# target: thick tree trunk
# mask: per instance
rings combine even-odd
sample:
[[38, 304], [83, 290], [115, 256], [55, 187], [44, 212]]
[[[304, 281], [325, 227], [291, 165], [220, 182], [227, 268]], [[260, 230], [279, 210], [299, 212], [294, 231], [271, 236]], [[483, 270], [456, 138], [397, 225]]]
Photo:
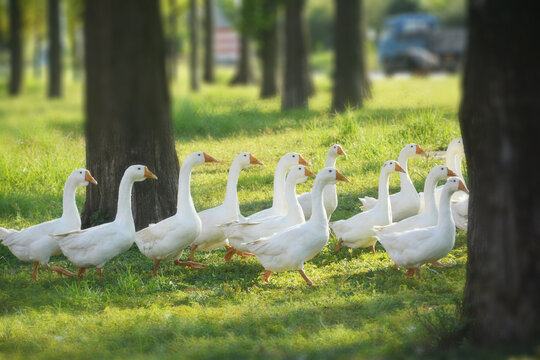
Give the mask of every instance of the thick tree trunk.
[[14, 96], [20, 94], [22, 88], [23, 72], [24, 65], [23, 62], [22, 26], [22, 22], [21, 5], [20, 0], [9, 0], [10, 36], [10, 68], [9, 91], [9, 95]]
[[282, 109], [290, 109], [308, 106], [308, 97], [310, 86], [307, 65], [307, 29], [303, 19], [303, 15], [305, 0], [287, 0], [286, 5], [285, 28], [285, 60], [284, 85], [282, 99]]
[[205, 33], [205, 38], [204, 40], [205, 44], [204, 67], [203, 76], [203, 80], [208, 83], [212, 83], [215, 81], [214, 70], [214, 30], [215, 26], [214, 1], [212, 0], [205, 0], [205, 19], [204, 23]]
[[278, 39], [277, 16], [277, 3], [273, 0], [263, 0], [261, 6], [265, 18], [265, 22], [262, 26], [259, 37], [261, 62], [262, 62], [262, 69], [261, 98], [269, 98], [277, 95], [278, 91], [277, 77], [278, 57]]
[[199, 25], [198, 21], [199, 17], [198, 12], [198, 5], [197, 0], [190, 0], [190, 6], [189, 19], [191, 48], [190, 57], [190, 86], [193, 91], [198, 91], [200, 86], [199, 75], [198, 51], [199, 39]]
[[540, 338], [540, 193], [538, 186], [538, 134], [540, 130], [540, 73], [538, 69], [540, 54], [537, 49], [537, 13], [534, 2], [492, 1], [479, 1], [469, 0], [468, 43], [460, 120], [465, 145], [471, 194], [469, 204], [467, 277], [464, 301], [464, 316], [470, 320], [469, 335], [473, 343], [498, 346], [531, 344]]
[[62, 93], [62, 74], [61, 63], [60, 34], [60, 0], [48, 0], [48, 63], [49, 61], [48, 68], [49, 79], [48, 88], [48, 96], [51, 98], [61, 97]]
[[362, 4], [362, 0], [335, 0], [336, 7], [335, 34], [334, 40], [335, 48], [334, 75], [334, 82], [332, 108], [335, 111], [342, 111], [349, 107], [356, 108], [361, 107], [363, 103], [363, 99], [370, 95], [370, 84], [366, 70], [366, 64], [364, 52], [364, 24]]
[[86, 135], [87, 167], [99, 182], [99, 186], [88, 187], [83, 215], [83, 227], [114, 219], [116, 211], [119, 182], [126, 168], [133, 164], [145, 164], [159, 177], [159, 181], [147, 181], [135, 184], [133, 208], [137, 230], [175, 213], [179, 166], [173, 140], [169, 98], [165, 70], [165, 48], [158, 1], [135, 1], [127, 3], [122, 0], [87, 0], [84, 16], [85, 33], [86, 93]]

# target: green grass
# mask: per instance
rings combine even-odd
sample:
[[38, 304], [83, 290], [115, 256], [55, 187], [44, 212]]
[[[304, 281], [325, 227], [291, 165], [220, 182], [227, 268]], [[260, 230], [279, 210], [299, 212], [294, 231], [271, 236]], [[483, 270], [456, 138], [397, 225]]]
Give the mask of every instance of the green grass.
[[[344, 250], [335, 255], [330, 246], [306, 265], [306, 272], [318, 286], [309, 289], [295, 271], [272, 276], [270, 285], [264, 286], [259, 275], [263, 268], [253, 258], [224, 262], [224, 250], [197, 254], [196, 260], [210, 265], [204, 270], [190, 270], [163, 263], [158, 279], [150, 276], [152, 263], [134, 248], [105, 265], [105, 279], [101, 284], [92, 270], [82, 282], [42, 271], [38, 283], [30, 282], [31, 265], [17, 260], [5, 247], [0, 247], [0, 359], [35, 358], [236, 358], [418, 357], [503, 356], [490, 350], [470, 348], [454, 335], [464, 326], [458, 317], [464, 283], [466, 256], [465, 234], [458, 234], [455, 249], [443, 260], [453, 265], [436, 273], [424, 269], [420, 277], [411, 280], [390, 266], [392, 262], [379, 244], [375, 255], [366, 250]], [[325, 78], [317, 78], [318, 93], [310, 100], [310, 110], [280, 112], [279, 99], [259, 100], [256, 87], [226, 87], [228, 71], [219, 72], [219, 85], [205, 86], [199, 94], [189, 93], [179, 81], [173, 85], [173, 114], [178, 156], [182, 159], [193, 151], [203, 150], [228, 164], [239, 151], [250, 151], [267, 165], [244, 170], [239, 183], [240, 210], [247, 215], [271, 204], [273, 169], [281, 154], [298, 150], [318, 170], [323, 166], [328, 146], [338, 141], [350, 157], [338, 161], [337, 166], [354, 184], [338, 186], [340, 204], [332, 219], [346, 218], [359, 211], [358, 195], [375, 195], [379, 169], [384, 160], [395, 158], [404, 144], [417, 141], [425, 150], [439, 150], [460, 134], [456, 114], [458, 99], [458, 78], [450, 77], [441, 79], [419, 78], [375, 81], [372, 98], [363, 109], [334, 116], [328, 111], [331, 83]], [[0, 226], [22, 228], [61, 215], [61, 196], [64, 179], [73, 169], [84, 165], [84, 147], [81, 84], [68, 83], [64, 100], [46, 101], [42, 84], [30, 81], [20, 99], [8, 99], [3, 89], [0, 94]], [[194, 171], [192, 186], [195, 205], [200, 210], [219, 204], [224, 198], [227, 164], [201, 166]], [[420, 190], [428, 170], [442, 159], [419, 159], [410, 160], [411, 177]], [[56, 257], [51, 262], [74, 269], [64, 257]], [[392, 176], [391, 190], [399, 188], [398, 176]], [[76, 200], [82, 206], [85, 189], [80, 189]], [[299, 186], [299, 192], [308, 190], [312, 182]], [[152, 169], [159, 176], [168, 169]]]

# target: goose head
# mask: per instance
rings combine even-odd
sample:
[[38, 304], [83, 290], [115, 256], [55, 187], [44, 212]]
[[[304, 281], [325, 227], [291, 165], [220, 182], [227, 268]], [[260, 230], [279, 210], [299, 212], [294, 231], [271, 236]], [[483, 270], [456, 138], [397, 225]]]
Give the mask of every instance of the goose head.
[[337, 144], [335, 144], [330, 147], [329, 154], [331, 154], [335, 157], [337, 158], [338, 156], [342, 155], [346, 157], [347, 157], [347, 155], [344, 151], [341, 145]]
[[315, 181], [319, 182], [323, 182], [323, 183], [332, 185], [337, 183], [339, 181], [349, 182], [350, 184], [350, 180], [343, 175], [338, 169], [331, 167], [326, 167], [321, 170], [317, 175]]
[[124, 172], [124, 177], [128, 177], [134, 182], [138, 182], [143, 181], [148, 178], [154, 179], [157, 180], [157, 176], [152, 173], [146, 166], [142, 165], [132, 165], [126, 169], [125, 174]]
[[405, 171], [398, 162], [393, 160], [389, 160], [383, 164], [381, 171], [383, 173], [389, 174], [393, 172], [400, 172], [405, 173]]
[[188, 155], [184, 161], [185, 162], [189, 162], [194, 164], [194, 166], [202, 165], [208, 162], [218, 162], [216, 159], [204, 152], [195, 152], [189, 155]]
[[293, 181], [297, 184], [299, 184], [306, 181], [309, 177], [315, 177], [315, 176], [306, 166], [302, 165], [297, 165], [299, 166], [293, 166], [290, 171], [287, 177], [287, 180], [291, 181], [292, 180]]
[[464, 182], [458, 177], [452, 177], [448, 179], [446, 184], [445, 184], [443, 189], [448, 189], [446, 190], [451, 192], [449, 193], [453, 193], [460, 190], [466, 193], [470, 193], [466, 186]]
[[311, 166], [311, 164], [304, 159], [299, 153], [290, 153], [283, 155], [279, 162], [278, 165], [282, 165], [288, 168], [289, 169], [294, 166], [296, 165], [300, 165]]
[[432, 177], [437, 182], [441, 180], [448, 179], [446, 178], [458, 176], [457, 174], [446, 166], [436, 165], [438, 166], [433, 167], [429, 174], [428, 173], [428, 177]]
[[242, 169], [246, 168], [252, 165], [264, 165], [261, 161], [254, 157], [251, 153], [247, 152], [243, 152], [243, 153], [238, 154], [232, 162], [240, 165]]
[[419, 145], [412, 143], [408, 144], [403, 147], [400, 153], [400, 158], [404, 157], [405, 158], [411, 158], [415, 157], [419, 155], [426, 156], [425, 152], [424, 151]]
[[69, 181], [73, 181], [78, 186], [86, 186], [90, 183], [97, 185], [97, 182], [93, 177], [90, 172], [86, 169], [81, 168], [81, 169], [74, 170], [69, 177]]
[[448, 146], [447, 151], [448, 153], [452, 153], [456, 155], [464, 155], [464, 149], [463, 142], [462, 138], [458, 138], [453, 140], [452, 140]]

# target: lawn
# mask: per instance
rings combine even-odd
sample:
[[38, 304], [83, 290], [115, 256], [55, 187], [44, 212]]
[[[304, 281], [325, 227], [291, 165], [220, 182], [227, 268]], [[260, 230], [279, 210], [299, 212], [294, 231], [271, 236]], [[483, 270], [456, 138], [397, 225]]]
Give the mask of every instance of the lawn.
[[[228, 263], [223, 260], [224, 250], [197, 254], [196, 261], [209, 264], [208, 269], [194, 270], [163, 263], [159, 277], [151, 278], [152, 263], [134, 248], [104, 266], [105, 279], [101, 283], [93, 270], [81, 281], [42, 271], [38, 283], [30, 280], [31, 264], [20, 262], [0, 245], [0, 358], [178, 358], [266, 358], [387, 357], [414, 358], [424, 356], [500, 355], [455, 342], [454, 333], [464, 324], [457, 318], [465, 279], [466, 235], [458, 232], [455, 249], [442, 261], [453, 264], [450, 268], [423, 270], [418, 278], [406, 278], [403, 270], [395, 270], [380, 244], [375, 255], [366, 249], [333, 253], [333, 243], [306, 265], [306, 272], [317, 285], [309, 289], [296, 272], [273, 275], [270, 285], [264, 285], [259, 275], [262, 269], [255, 259], [235, 259]], [[385, 160], [396, 159], [402, 146], [413, 141], [429, 151], [444, 149], [450, 140], [460, 136], [457, 118], [459, 80], [455, 77], [397, 79], [383, 79], [373, 82], [373, 96], [362, 109], [335, 116], [328, 111], [332, 84], [324, 77], [317, 78], [317, 93], [310, 101], [310, 110], [280, 112], [279, 99], [259, 100], [256, 87], [227, 87], [227, 71], [221, 71], [218, 85], [204, 85], [198, 94], [189, 93], [182, 83], [188, 78], [184, 72], [171, 88], [176, 147], [180, 160], [193, 151], [205, 151], [225, 163], [196, 167], [192, 179], [192, 194], [198, 210], [215, 206], [223, 201], [228, 165], [240, 151], [249, 151], [266, 164], [245, 170], [239, 180], [239, 197], [243, 214], [248, 215], [271, 204], [273, 170], [281, 154], [295, 150], [312, 162], [315, 172], [323, 167], [329, 144], [340, 143], [349, 156], [338, 160], [337, 166], [353, 183], [338, 185], [339, 206], [332, 219], [345, 218], [359, 212], [359, 195], [376, 195], [379, 168]], [[28, 80], [23, 97], [8, 99], [2, 82], [0, 96], [0, 226], [20, 228], [60, 216], [63, 182], [72, 170], [85, 164], [82, 85], [69, 81], [63, 100], [46, 101], [44, 86], [38, 81]], [[409, 161], [410, 174], [419, 191], [430, 168], [444, 160], [419, 158]], [[73, 269], [63, 256], [51, 262]], [[397, 174], [390, 179], [393, 192], [400, 187]], [[77, 200], [81, 207], [84, 201], [84, 189], [79, 189]], [[300, 193], [309, 190], [312, 181], [297, 187]], [[159, 176], [168, 169], [152, 169]]]

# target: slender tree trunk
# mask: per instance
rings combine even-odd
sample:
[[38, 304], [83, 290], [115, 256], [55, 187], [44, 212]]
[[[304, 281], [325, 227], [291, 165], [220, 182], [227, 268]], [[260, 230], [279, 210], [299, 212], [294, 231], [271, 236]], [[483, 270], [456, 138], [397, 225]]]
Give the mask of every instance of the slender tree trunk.
[[262, 65], [262, 69], [261, 98], [269, 98], [277, 95], [278, 91], [277, 77], [278, 53], [277, 3], [273, 0], [263, 0], [262, 5], [262, 10], [266, 21], [261, 29], [259, 38], [260, 46], [260, 53]]
[[23, 72], [23, 55], [22, 32], [22, 22], [21, 5], [20, 0], [9, 0], [10, 36], [10, 70], [9, 91], [9, 95], [14, 96], [20, 94], [22, 88]]
[[190, 86], [193, 91], [199, 91], [199, 71], [198, 69], [199, 65], [198, 61], [199, 29], [199, 25], [198, 21], [199, 17], [198, 12], [198, 5], [197, 0], [190, 0], [190, 8], [189, 19], [191, 47], [190, 58]]
[[248, 25], [252, 23], [254, 1], [244, 0], [242, 1], [241, 16], [240, 43], [240, 58], [237, 64], [236, 73], [229, 83], [232, 85], [243, 84], [245, 85], [253, 83], [255, 79], [252, 61], [252, 54], [250, 34], [252, 29]]
[[48, 96], [51, 98], [61, 97], [62, 93], [62, 73], [61, 62], [60, 33], [60, 0], [48, 0], [48, 63], [48, 71], [49, 77]]
[[208, 83], [212, 83], [215, 81], [214, 70], [214, 37], [215, 19], [214, 0], [205, 0], [205, 20], [204, 24], [205, 32], [205, 52], [204, 65], [203, 80]]
[[167, 69], [167, 77], [170, 82], [177, 78], [178, 68], [178, 57], [179, 49], [177, 32], [178, 30], [178, 24], [177, 17], [178, 17], [176, 0], [169, 0], [168, 26], [167, 47], [166, 51], [167, 57], [166, 61]]
[[306, 37], [307, 29], [303, 19], [303, 15], [305, 0], [287, 0], [286, 5], [285, 28], [285, 60], [284, 85], [282, 99], [282, 109], [290, 109], [308, 106], [309, 80], [307, 66], [307, 50]]
[[468, 43], [460, 119], [466, 152], [471, 195], [469, 203], [467, 278], [464, 301], [464, 316], [470, 320], [469, 335], [472, 343], [497, 346], [534, 344], [540, 337], [540, 192], [538, 188], [538, 134], [540, 130], [540, 73], [538, 69], [540, 54], [537, 49], [537, 13], [534, 2], [492, 1], [470, 1], [468, 7]]
[[86, 0], [84, 13], [86, 80], [86, 157], [87, 167], [101, 184], [96, 187], [88, 187], [83, 215], [83, 227], [115, 218], [119, 183], [126, 168], [133, 164], [147, 165], [159, 177], [159, 181], [147, 181], [134, 184], [133, 210], [137, 229], [172, 215], [175, 211], [179, 167], [174, 144], [170, 111], [170, 104], [165, 69], [165, 47], [158, 1], [135, 1], [127, 3], [122, 0]]
[[40, 33], [36, 33], [34, 37], [33, 46], [32, 64], [33, 66], [33, 76], [37, 79], [41, 79], [42, 74], [43, 60], [43, 39]]
[[366, 64], [364, 50], [364, 30], [365, 26], [363, 17], [362, 0], [336, 0], [335, 42], [334, 82], [332, 108], [335, 111], [343, 111], [349, 106], [354, 108], [362, 107], [363, 99], [370, 96], [370, 84], [366, 70]]

